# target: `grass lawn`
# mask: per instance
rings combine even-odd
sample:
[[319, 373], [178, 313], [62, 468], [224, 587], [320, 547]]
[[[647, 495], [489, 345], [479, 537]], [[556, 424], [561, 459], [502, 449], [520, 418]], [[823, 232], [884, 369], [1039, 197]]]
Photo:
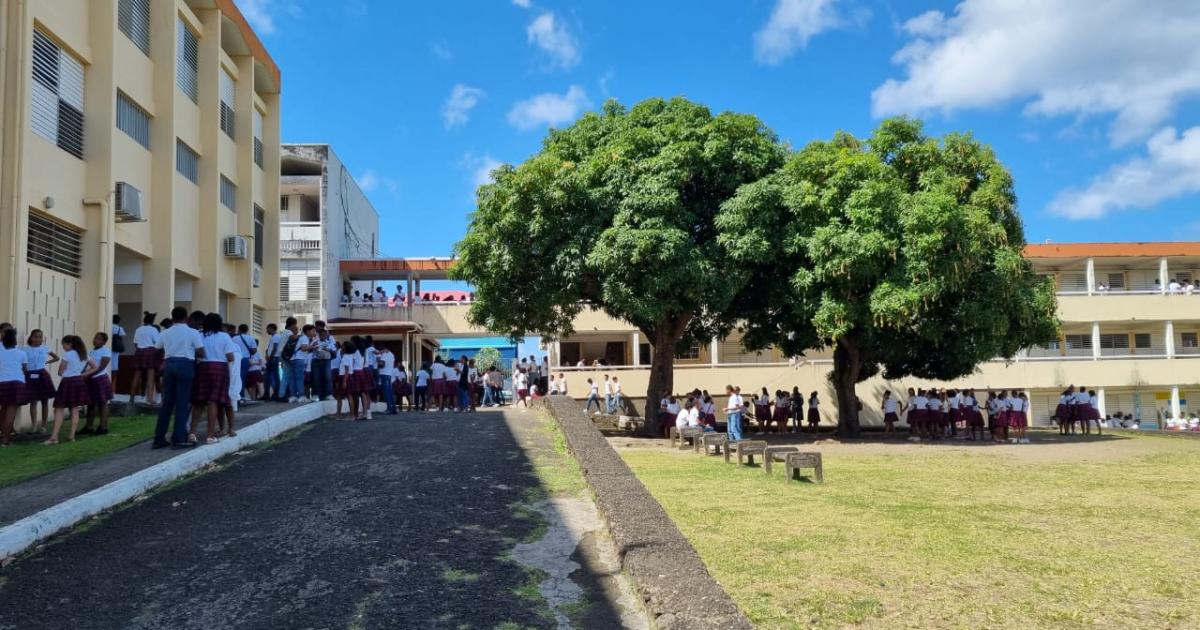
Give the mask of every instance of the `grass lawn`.
[[[40, 440], [21, 440], [6, 448], [0, 448], [0, 487], [11, 485], [28, 479], [94, 459], [143, 441], [152, 439], [156, 420], [152, 415], [110, 418], [109, 434], [102, 436], [81, 435], [74, 444], [65, 441], [69, 425], [69, 418], [64, 420], [64, 426], [60, 433], [60, 444], [49, 446], [42, 445]], [[81, 417], [80, 426], [84, 423]]]
[[1030, 445], [977, 447], [896, 443], [842, 444], [824, 442], [806, 449], [824, 452], [825, 484], [786, 483], [780, 466], [771, 478], [759, 468], [728, 465], [719, 458], [629, 444], [615, 446], [692, 542], [713, 574], [759, 627], [988, 628], [1200, 628], [1200, 440], [1151, 436], [1107, 436], [1102, 440], [1066, 442], [1042, 433]]

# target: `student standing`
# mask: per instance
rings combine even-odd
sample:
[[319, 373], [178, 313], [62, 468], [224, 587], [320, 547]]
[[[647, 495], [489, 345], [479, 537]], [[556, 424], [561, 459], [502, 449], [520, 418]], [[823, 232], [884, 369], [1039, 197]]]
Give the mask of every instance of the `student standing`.
[[898, 420], [898, 416], [899, 408], [897, 400], [892, 395], [891, 391], [885, 391], [883, 397], [881, 408], [885, 425], [885, 433], [893, 433], [895, 424]]
[[813, 432], [817, 432], [819, 424], [821, 420], [821, 415], [819, 409], [819, 400], [817, 390], [810, 393], [809, 402], [809, 407], [807, 417], [808, 423]]
[[[84, 427], [80, 430], [79, 434], [107, 435], [108, 431], [109, 408], [110, 402], [113, 398], [113, 390], [110, 375], [111, 360], [114, 353], [107, 346], [109, 340], [107, 334], [99, 332], [94, 336], [90, 362], [95, 366], [84, 375], [89, 394], [89, 403]], [[99, 415], [99, 428], [93, 430], [93, 420]]]
[[59, 362], [59, 356], [46, 346], [43, 332], [39, 329], [34, 329], [29, 336], [24, 350], [27, 360], [26, 371], [26, 396], [30, 406], [30, 414], [33, 433], [40, 433], [46, 430], [49, 420], [50, 401], [55, 397], [55, 387], [47, 366]]
[[[199, 332], [187, 325], [188, 315], [187, 310], [177, 306], [171, 312], [173, 325], [162, 333], [155, 347], [164, 351], [165, 359], [162, 406], [159, 410], [152, 449], [170, 446], [174, 448], [186, 448], [195, 445], [188, 440], [188, 419], [197, 359], [203, 359], [205, 355], [203, 339]], [[166, 435], [173, 412], [175, 417], [172, 440], [168, 443]]]
[[596, 407], [595, 415], [599, 415], [602, 411], [600, 402], [599, 401], [599, 387], [591, 378], [587, 378], [586, 380], [589, 389], [589, 393], [585, 405], [585, 414], [591, 411], [592, 404], [594, 403]]
[[59, 435], [65, 412], [69, 410], [71, 421], [70, 430], [67, 440], [74, 443], [78, 424], [78, 408], [88, 404], [90, 398], [83, 374], [93, 366], [89, 360], [86, 347], [82, 339], [75, 335], [65, 335], [62, 341], [64, 351], [59, 373], [61, 379], [55, 397], [54, 407], [55, 411], [53, 426], [49, 437], [43, 444], [57, 444]]
[[17, 347], [17, 331], [10, 327], [0, 333], [0, 447], [9, 447], [14, 431], [15, 419], [20, 407], [26, 404], [29, 397], [27, 391], [26, 376], [28, 372], [28, 358], [27, 353]]
[[726, 410], [728, 439], [732, 442], [736, 442], [742, 440], [742, 416], [744, 405], [742, 398], [732, 385], [726, 385], [727, 403]]
[[232, 403], [229, 393], [230, 370], [232, 365], [236, 365], [237, 357], [231, 337], [223, 330], [223, 323], [219, 313], [208, 313], [204, 319], [202, 337], [205, 355], [200, 361], [197, 370], [195, 389], [192, 397], [193, 403], [203, 405], [206, 412], [207, 424], [206, 443], [212, 444], [218, 441], [219, 414], [223, 416]]
[[381, 366], [379, 370], [379, 384], [383, 394], [386, 405], [385, 414], [390, 415], [395, 415], [398, 413], [396, 409], [395, 394], [393, 387], [393, 382], [395, 367], [395, 357], [393, 352], [385, 346], [379, 351], [378, 356]]
[[135, 349], [133, 359], [133, 378], [131, 388], [131, 401], [136, 402], [140, 394], [144, 403], [151, 405], [157, 405], [157, 384], [158, 352], [156, 348], [160, 332], [155, 323], [157, 315], [148, 311], [143, 314], [143, 324], [135, 329], [133, 340]]
[[427, 364], [422, 364], [415, 376], [415, 395], [414, 404], [418, 410], [423, 412], [427, 410], [427, 394], [431, 375]]
[[604, 375], [603, 391], [605, 402], [605, 412], [610, 415], [613, 413], [614, 409], [612, 393], [612, 383], [608, 374]]
[[264, 355], [266, 362], [264, 377], [264, 398], [268, 400], [278, 400], [281, 396], [280, 353], [286, 339], [282, 339], [275, 323], [267, 324], [268, 343]]

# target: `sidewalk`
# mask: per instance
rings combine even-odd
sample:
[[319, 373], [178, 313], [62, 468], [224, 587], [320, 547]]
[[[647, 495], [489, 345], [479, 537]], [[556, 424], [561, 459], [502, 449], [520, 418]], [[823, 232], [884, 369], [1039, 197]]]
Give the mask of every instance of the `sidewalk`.
[[[149, 440], [81, 464], [57, 471], [0, 489], [0, 528], [7, 525], [161, 462], [194, 450], [151, 449]], [[298, 406], [281, 403], [260, 403], [240, 409], [237, 416], [237, 427], [239, 431], [273, 415]], [[202, 445], [196, 449], [206, 448]]]

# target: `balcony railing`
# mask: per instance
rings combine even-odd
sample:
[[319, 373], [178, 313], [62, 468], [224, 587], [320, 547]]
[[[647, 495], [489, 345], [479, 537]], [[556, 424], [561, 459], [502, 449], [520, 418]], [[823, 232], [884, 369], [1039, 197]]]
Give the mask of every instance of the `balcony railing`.
[[279, 237], [281, 241], [314, 241], [319, 242], [322, 237], [322, 224], [319, 222], [281, 222]]

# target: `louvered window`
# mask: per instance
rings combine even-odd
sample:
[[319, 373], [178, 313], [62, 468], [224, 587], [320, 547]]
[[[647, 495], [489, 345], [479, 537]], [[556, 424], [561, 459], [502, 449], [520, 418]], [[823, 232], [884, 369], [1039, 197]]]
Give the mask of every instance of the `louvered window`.
[[81, 232], [36, 213], [30, 213], [28, 221], [28, 246], [27, 261], [33, 264], [79, 278], [81, 274]]
[[253, 334], [261, 335], [264, 331], [265, 312], [263, 308], [258, 306], [252, 306], [252, 322], [251, 329]]
[[148, 150], [150, 146], [150, 119], [148, 113], [122, 92], [118, 92], [116, 107], [116, 126]]
[[236, 212], [236, 194], [237, 188], [235, 184], [223, 175], [220, 175], [220, 203], [229, 209]]
[[321, 293], [321, 278], [318, 276], [307, 276], [306, 281], [306, 299], [309, 301], [319, 301]]
[[279, 300], [282, 302], [290, 301], [290, 278], [285, 275], [281, 275], [279, 281]]
[[176, 170], [182, 175], [194, 184], [198, 184], [198, 163], [199, 155], [181, 140], [177, 139], [176, 150]]
[[178, 37], [177, 42], [177, 86], [194, 102], [198, 102], [198, 61], [199, 53], [197, 36], [187, 25], [182, 18], [177, 18]]
[[150, 51], [150, 0], [119, 0], [118, 9], [118, 29], [123, 33], [144, 53], [149, 57]]
[[1090, 334], [1083, 334], [1079, 335], [1065, 335], [1066, 346], [1068, 350], [1088, 350], [1092, 349], [1092, 338]]
[[279, 206], [281, 212], [287, 212], [289, 209], [289, 202], [290, 200], [289, 196], [284, 195], [280, 197], [280, 202]]
[[261, 266], [264, 258], [264, 234], [265, 214], [263, 209], [255, 203], [254, 208], [254, 262]]
[[[1148, 333], [1137, 333], [1134, 335], [1135, 341], [1135, 349], [1144, 350], [1152, 349], [1152, 336]], [[1126, 341], [1126, 349], [1128, 346], [1128, 341]]]
[[261, 169], [263, 166], [263, 144], [262, 140], [263, 128], [263, 114], [256, 109], [253, 109], [253, 141], [254, 163]]
[[235, 81], [225, 68], [220, 68], [220, 127], [232, 140], [235, 136]]
[[1107, 283], [1107, 287], [1110, 289], [1126, 289], [1125, 276], [1124, 272], [1119, 272], [1115, 273], [1106, 273]]
[[83, 159], [83, 139], [84, 69], [80, 62], [64, 51], [40, 30], [34, 29], [32, 51], [31, 128], [34, 132], [76, 157]]

